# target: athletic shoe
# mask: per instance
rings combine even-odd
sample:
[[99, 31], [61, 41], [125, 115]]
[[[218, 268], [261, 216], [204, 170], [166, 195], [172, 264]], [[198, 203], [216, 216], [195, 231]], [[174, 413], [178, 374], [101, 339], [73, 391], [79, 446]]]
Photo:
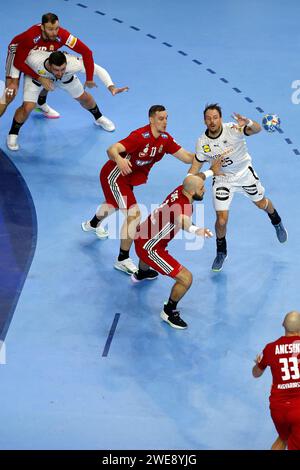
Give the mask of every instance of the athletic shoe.
[[131, 278], [134, 283], [138, 283], [143, 281], [146, 280], [152, 280], [157, 279], [157, 278], [159, 274], [158, 272], [154, 270], [149, 268], [147, 271], [143, 271], [139, 270], [133, 274], [132, 273]]
[[113, 122], [109, 119], [103, 115], [95, 121], [95, 125], [100, 126], [105, 130], [109, 132], [111, 132], [115, 130], [115, 126]]
[[18, 139], [18, 135], [10, 134], [7, 137], [6, 143], [9, 150], [14, 151], [15, 151], [19, 150]]
[[135, 265], [131, 259], [132, 258], [127, 258], [126, 260], [120, 261], [117, 260], [114, 265], [114, 268], [118, 270], [122, 271], [128, 274], [129, 275], [131, 275], [138, 271], [138, 267]]
[[171, 314], [167, 314], [164, 309], [163, 309], [160, 315], [162, 319], [163, 320], [168, 323], [171, 327], [178, 329], [186, 329], [188, 325], [187, 324], [180, 316], [180, 312], [177, 310], [173, 310]]
[[46, 103], [45, 103], [42, 105], [37, 104], [35, 109], [38, 113], [39, 112], [43, 113], [44, 117], [51, 119], [55, 119], [60, 117], [60, 115], [57, 111], [52, 108]]
[[281, 244], [287, 241], [288, 237], [288, 233], [286, 229], [284, 227], [281, 221], [278, 225], [274, 225], [274, 227], [276, 231], [277, 238]]
[[99, 225], [95, 228], [90, 225], [90, 221], [85, 221], [87, 222], [82, 222], [81, 226], [83, 231], [88, 232], [94, 232], [99, 239], [103, 239], [108, 237], [109, 236], [109, 232]]
[[222, 252], [217, 252], [217, 255], [212, 265], [212, 271], [217, 272], [221, 271], [223, 267], [223, 264], [227, 257], [227, 254], [226, 254]]

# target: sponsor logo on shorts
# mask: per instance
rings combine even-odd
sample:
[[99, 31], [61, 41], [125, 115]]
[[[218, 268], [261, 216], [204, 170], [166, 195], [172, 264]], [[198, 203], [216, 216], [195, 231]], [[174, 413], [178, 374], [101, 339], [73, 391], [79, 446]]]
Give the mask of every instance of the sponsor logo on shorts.
[[71, 48], [74, 48], [77, 42], [77, 38], [70, 34], [66, 42], [66, 45]]
[[211, 149], [209, 145], [204, 145], [202, 146], [204, 153], [212, 152], [211, 151]]
[[224, 201], [230, 198], [229, 197], [230, 192], [228, 188], [224, 187], [218, 187], [216, 190], [216, 199], [222, 201]]
[[258, 190], [256, 184], [252, 184], [254, 185], [246, 186], [242, 186], [246, 193], [253, 196], [254, 194], [255, 196], [258, 192]]
[[148, 132], [146, 132], [141, 135], [145, 138], [149, 138], [150, 137], [150, 133]]

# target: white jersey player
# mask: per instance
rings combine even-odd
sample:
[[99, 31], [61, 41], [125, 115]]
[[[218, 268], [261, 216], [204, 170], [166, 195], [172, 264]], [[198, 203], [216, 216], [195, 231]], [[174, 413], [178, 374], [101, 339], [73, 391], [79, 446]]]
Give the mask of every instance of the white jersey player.
[[204, 109], [204, 119], [207, 129], [199, 138], [196, 145], [196, 155], [190, 173], [194, 174], [198, 173], [205, 162], [210, 162], [221, 156], [222, 160], [221, 174], [213, 178], [213, 200], [217, 218], [216, 219], [217, 255], [212, 266], [212, 271], [220, 271], [227, 256], [226, 231], [230, 206], [235, 192], [240, 192], [247, 196], [257, 207], [267, 212], [276, 232], [278, 240], [282, 243], [287, 240], [287, 232], [282, 223], [280, 218], [271, 201], [264, 196], [265, 190], [261, 183], [259, 178], [253, 169], [251, 157], [248, 152], [245, 136], [249, 136], [260, 132], [261, 128], [258, 123], [238, 114], [233, 115], [237, 123], [222, 123], [222, 112], [220, 106], [216, 104], [211, 104]]
[[[70, 93], [76, 99], [78, 92], [74, 91], [78, 84], [78, 79], [75, 73], [85, 73], [85, 67], [82, 58], [73, 55], [63, 51], [66, 57], [66, 69], [63, 75], [63, 77], [58, 79], [46, 66], [48, 59], [51, 53], [47, 51], [38, 51], [32, 50], [26, 60], [26, 64], [31, 68], [39, 75], [45, 78], [47, 78], [53, 81], [54, 88], [56, 87], [61, 88]], [[128, 86], [121, 89], [116, 88], [108, 72], [102, 67], [97, 64], [94, 64], [94, 73], [113, 94], [119, 93], [128, 89]], [[24, 96], [24, 101], [31, 101], [27, 99], [29, 92], [35, 93], [36, 89], [32, 85], [32, 78], [28, 76], [25, 77]]]
[[[81, 59], [74, 56], [57, 51], [51, 53], [42, 51], [32, 51], [26, 59], [27, 64], [39, 75], [50, 79], [53, 83], [53, 89], [60, 88], [67, 92], [92, 114], [97, 125], [108, 131], [113, 131], [115, 127], [112, 121], [102, 115], [92, 95], [86, 92], [81, 82], [74, 72], [85, 72], [85, 68]], [[30, 76], [24, 76], [24, 93], [22, 106], [16, 111], [7, 140], [7, 145], [9, 149], [15, 151], [19, 149], [18, 140], [18, 134], [21, 127], [35, 107], [40, 92], [41, 84]], [[95, 63], [95, 73], [102, 81], [113, 95], [129, 90], [128, 87], [118, 88], [114, 85], [107, 71]]]

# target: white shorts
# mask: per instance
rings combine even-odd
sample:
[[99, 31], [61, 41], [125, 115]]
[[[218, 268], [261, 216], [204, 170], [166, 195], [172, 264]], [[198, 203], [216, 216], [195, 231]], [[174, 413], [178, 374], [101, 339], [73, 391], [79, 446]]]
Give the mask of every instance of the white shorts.
[[239, 192], [250, 198], [252, 202], [257, 202], [264, 198], [265, 190], [261, 183], [259, 178], [251, 166], [249, 166], [245, 172], [239, 177], [235, 177], [217, 176], [213, 178], [213, 200], [215, 211], [228, 211], [230, 206], [235, 192]]
[[11, 44], [9, 47], [6, 62], [6, 77], [17, 78], [21, 77], [20, 76], [20, 72], [14, 65], [15, 51], [16, 53], [17, 44]]
[[[81, 82], [77, 76], [73, 75], [66, 83], [60, 80], [54, 82], [55, 89], [59, 88], [67, 92], [75, 99], [79, 98], [84, 92], [84, 88]], [[42, 85], [36, 80], [29, 76], [25, 76], [24, 83], [24, 89], [23, 100], [27, 102], [32, 102], [36, 103], [39, 95], [42, 89]]]

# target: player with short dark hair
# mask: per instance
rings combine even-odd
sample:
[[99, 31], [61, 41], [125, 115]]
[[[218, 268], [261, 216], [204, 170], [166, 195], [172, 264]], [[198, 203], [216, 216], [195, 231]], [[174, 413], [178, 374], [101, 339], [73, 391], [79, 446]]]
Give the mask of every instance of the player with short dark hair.
[[273, 342], [266, 345], [262, 354], [257, 356], [252, 372], [253, 376], [256, 378], [260, 377], [269, 365], [271, 370], [273, 381], [270, 396], [270, 406], [271, 416], [279, 436], [271, 448], [274, 450], [281, 450], [286, 443], [289, 450], [300, 450], [300, 369], [299, 365], [300, 361], [300, 313], [296, 311], [291, 311], [285, 317], [282, 325], [285, 331], [285, 335]]
[[[92, 114], [95, 120], [95, 124], [110, 132], [114, 130], [115, 126], [113, 122], [105, 116], [103, 116], [91, 94], [86, 92], [81, 82], [74, 72], [85, 72], [85, 70], [82, 59], [78, 57], [58, 51], [51, 53], [44, 51], [31, 51], [26, 60], [33, 70], [42, 76], [49, 78], [52, 82], [55, 88], [59, 88], [67, 92]], [[13, 120], [7, 139], [7, 147], [12, 151], [17, 151], [19, 148], [18, 139], [19, 131], [36, 105], [40, 91], [41, 85], [39, 82], [26, 75], [24, 78], [24, 84], [23, 103], [16, 111]], [[126, 91], [129, 87], [118, 88], [114, 85], [108, 72], [97, 64], [94, 63], [95, 73], [113, 95]]]
[[223, 162], [220, 175], [213, 178], [213, 200], [216, 213], [216, 222], [215, 226], [216, 232], [217, 252], [212, 267], [212, 271], [220, 271], [227, 256], [226, 232], [230, 206], [235, 192], [240, 192], [246, 196], [260, 209], [266, 212], [276, 232], [277, 237], [280, 243], [286, 242], [288, 236], [280, 217], [269, 198], [265, 198], [265, 190], [252, 166], [252, 161], [247, 148], [245, 136], [250, 136], [259, 133], [262, 127], [255, 121], [236, 113], [233, 116], [236, 122], [223, 123], [221, 107], [215, 103], [206, 106], [204, 112], [204, 119], [207, 129], [199, 138], [196, 145], [196, 155], [190, 173], [195, 174], [199, 171], [205, 162], [210, 162], [222, 155]]
[[105, 198], [105, 202], [98, 208], [94, 217], [90, 220], [82, 223], [82, 230], [87, 231], [94, 231], [99, 238], [107, 238], [108, 234], [100, 224], [109, 214], [121, 208], [126, 217], [121, 230], [121, 243], [119, 255], [114, 267], [130, 275], [137, 271], [137, 268], [129, 256], [129, 251], [132, 244], [136, 229], [140, 219], [140, 210], [134, 194], [134, 187], [146, 183], [150, 171], [154, 164], [161, 160], [166, 153], [171, 154], [184, 163], [191, 164], [195, 154], [187, 151], [174, 141], [173, 137], [166, 132], [168, 115], [164, 105], [153, 105], [149, 111], [149, 124], [132, 132], [129, 136], [110, 146], [107, 152], [110, 160], [104, 165], [100, 173], [100, 179]]
[[[24, 32], [14, 37], [8, 47], [8, 53], [6, 63], [6, 86], [4, 94], [0, 100], [0, 116], [3, 115], [8, 105], [12, 102], [18, 91], [20, 72], [30, 76], [41, 84], [47, 92], [53, 89], [52, 82], [47, 78], [40, 76], [26, 64], [26, 58], [32, 49], [48, 51], [52, 52], [64, 46], [69, 48], [82, 55], [86, 71], [86, 78], [85, 87], [91, 88], [97, 85], [93, 82], [94, 62], [92, 52], [86, 45], [68, 31], [60, 26], [58, 16], [52, 13], [47, 13], [42, 16], [42, 23], [33, 26]], [[41, 93], [38, 103], [38, 107], [46, 117], [55, 118], [60, 117], [58, 113], [46, 104], [46, 93]]]

